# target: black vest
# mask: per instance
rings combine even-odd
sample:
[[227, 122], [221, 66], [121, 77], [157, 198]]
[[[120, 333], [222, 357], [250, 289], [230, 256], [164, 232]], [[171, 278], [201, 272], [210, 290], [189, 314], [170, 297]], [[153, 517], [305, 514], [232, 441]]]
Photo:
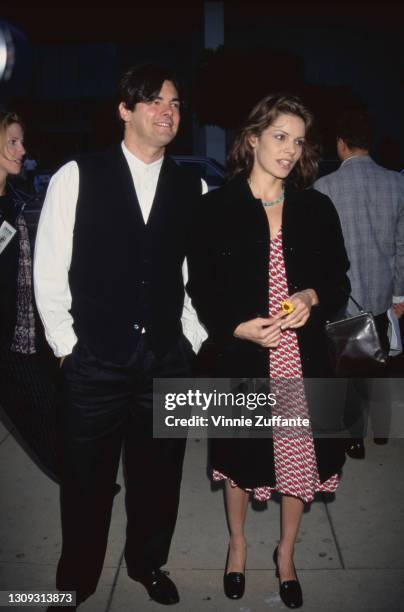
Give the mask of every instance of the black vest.
[[92, 155], [79, 160], [79, 193], [74, 230], [72, 258], [69, 279], [72, 301], [71, 313], [74, 321], [74, 329], [79, 341], [87, 345], [93, 354], [105, 360], [117, 363], [124, 363], [135, 349], [144, 327], [155, 355], [161, 356], [168, 351], [181, 333], [181, 319], [184, 297], [182, 266], [190, 238], [190, 224], [194, 205], [201, 190], [200, 181], [181, 169], [169, 157], [164, 159], [149, 220], [145, 226], [127, 162], [119, 145], [105, 152]]

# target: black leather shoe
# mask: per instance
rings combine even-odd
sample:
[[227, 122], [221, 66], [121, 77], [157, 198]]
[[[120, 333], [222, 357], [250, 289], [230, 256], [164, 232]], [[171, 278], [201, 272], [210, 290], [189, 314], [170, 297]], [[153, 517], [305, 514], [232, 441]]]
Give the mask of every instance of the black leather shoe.
[[233, 599], [239, 599], [243, 597], [245, 589], [245, 577], [244, 573], [238, 572], [233, 572], [227, 573], [227, 567], [228, 563], [229, 551], [228, 550], [225, 567], [226, 566], [225, 572], [223, 578], [223, 585], [225, 594], [228, 598]]
[[231, 599], [239, 599], [243, 597], [245, 588], [245, 577], [243, 573], [235, 572], [230, 572], [229, 574], [225, 573], [223, 577], [223, 581], [224, 591], [226, 596]]
[[146, 589], [151, 599], [163, 605], [172, 605], [178, 603], [180, 599], [177, 589], [173, 581], [168, 576], [168, 572], [159, 569], [155, 569], [141, 575], [134, 576], [130, 575], [134, 580], [140, 582]]
[[357, 459], [365, 459], [365, 449], [363, 439], [359, 438], [360, 439], [352, 438], [347, 440], [347, 445], [346, 443], [345, 450], [346, 454], [352, 458]]
[[300, 584], [298, 580], [290, 580], [281, 582], [280, 577], [277, 558], [278, 550], [277, 546], [273, 554], [273, 558], [276, 568], [276, 576], [279, 580], [279, 593], [282, 600], [285, 605], [290, 608], [298, 608], [302, 606], [303, 602], [302, 592]]

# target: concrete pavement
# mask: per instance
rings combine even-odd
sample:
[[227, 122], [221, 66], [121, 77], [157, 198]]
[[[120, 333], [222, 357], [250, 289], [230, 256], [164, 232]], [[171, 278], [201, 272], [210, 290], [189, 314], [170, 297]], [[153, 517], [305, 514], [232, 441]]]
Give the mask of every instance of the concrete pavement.
[[[296, 549], [295, 561], [304, 596], [304, 611], [395, 612], [404, 611], [404, 476], [404, 439], [395, 439], [385, 446], [377, 446], [368, 439], [365, 461], [347, 459], [342, 480], [335, 496], [327, 499], [320, 496], [304, 515]], [[226, 599], [222, 590], [222, 579], [227, 547], [227, 534], [221, 486], [212, 488], [207, 475], [205, 441], [189, 440], [186, 453], [180, 512], [168, 568], [179, 589], [182, 601], [171, 609], [180, 612], [260, 612], [286, 609], [279, 598], [272, 557], [279, 533], [279, 499], [271, 500], [267, 505], [250, 507], [247, 521], [248, 553], [245, 597], [237, 602]], [[0, 425], [0, 590], [50, 590], [54, 588], [55, 571], [61, 544], [58, 503], [58, 486], [42, 473], [4, 425]], [[122, 557], [125, 525], [124, 495], [122, 491], [115, 499], [108, 549], [103, 573], [96, 594], [79, 608], [81, 612], [162, 612], [165, 607], [150, 601], [144, 588], [128, 578]], [[8, 607], [3, 610], [27, 610], [27, 607]], [[404, 402], [399, 396], [394, 400], [400, 403]], [[123, 484], [122, 474], [117, 481]]]

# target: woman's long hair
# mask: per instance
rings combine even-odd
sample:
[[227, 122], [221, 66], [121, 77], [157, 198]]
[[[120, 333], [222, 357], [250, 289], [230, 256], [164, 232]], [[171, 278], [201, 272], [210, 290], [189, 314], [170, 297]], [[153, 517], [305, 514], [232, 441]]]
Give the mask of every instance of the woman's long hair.
[[252, 110], [245, 123], [238, 132], [228, 156], [227, 167], [229, 179], [241, 173], [250, 176], [254, 163], [254, 152], [250, 142], [252, 136], [258, 137], [282, 114], [294, 115], [301, 118], [304, 122], [306, 131], [302, 154], [292, 171], [291, 177], [299, 188], [304, 188], [312, 184], [317, 175], [319, 155], [319, 146], [315, 143], [313, 135], [313, 114], [306, 108], [298, 97], [281, 94], [271, 94], [260, 100]]

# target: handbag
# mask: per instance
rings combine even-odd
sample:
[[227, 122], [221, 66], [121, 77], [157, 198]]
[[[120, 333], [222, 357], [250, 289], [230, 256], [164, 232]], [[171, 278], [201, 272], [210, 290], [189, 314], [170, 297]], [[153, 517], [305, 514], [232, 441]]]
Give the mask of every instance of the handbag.
[[375, 322], [373, 314], [364, 310], [350, 295], [349, 297], [359, 309], [359, 314], [335, 321], [327, 321], [325, 327], [329, 351], [335, 374], [339, 377], [368, 377], [379, 374], [380, 375], [387, 360], [387, 354], [382, 345]]

